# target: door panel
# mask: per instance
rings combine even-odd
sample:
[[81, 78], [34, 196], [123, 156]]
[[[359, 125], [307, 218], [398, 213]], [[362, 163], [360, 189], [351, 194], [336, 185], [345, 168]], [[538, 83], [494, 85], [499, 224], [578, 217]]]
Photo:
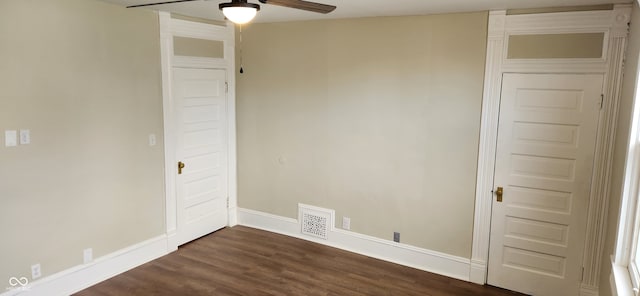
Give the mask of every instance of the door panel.
[[603, 75], [551, 74], [505, 74], [503, 79], [496, 158], [495, 187], [503, 187], [503, 202], [493, 201], [488, 278], [489, 284], [533, 295], [578, 295], [582, 269], [582, 259], [596, 135]]
[[198, 69], [188, 69], [174, 68], [173, 73], [174, 81], [173, 86], [176, 120], [177, 124], [176, 131], [178, 140], [176, 154], [176, 159], [184, 163], [182, 174], [177, 175], [176, 181], [177, 195], [177, 229], [178, 243], [182, 244], [212, 232], [226, 226], [228, 213], [227, 206], [227, 161], [226, 108], [226, 72], [222, 70]]

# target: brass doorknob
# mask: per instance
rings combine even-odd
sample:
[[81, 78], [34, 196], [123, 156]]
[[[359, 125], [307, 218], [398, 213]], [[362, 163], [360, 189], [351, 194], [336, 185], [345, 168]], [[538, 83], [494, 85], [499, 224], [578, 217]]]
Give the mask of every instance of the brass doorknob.
[[495, 191], [497, 198], [497, 202], [502, 202], [503, 200], [503, 187], [497, 187], [496, 191]]
[[183, 162], [179, 161], [178, 164], [178, 174], [182, 174], [182, 170], [185, 166], [185, 164]]

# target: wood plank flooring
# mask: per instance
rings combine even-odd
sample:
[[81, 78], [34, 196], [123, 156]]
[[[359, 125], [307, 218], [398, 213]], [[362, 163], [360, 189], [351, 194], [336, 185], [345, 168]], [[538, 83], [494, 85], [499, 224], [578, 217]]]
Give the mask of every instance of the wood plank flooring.
[[405, 295], [435, 296], [474, 295], [516, 296], [520, 294], [493, 287], [476, 285], [333, 248], [294, 238], [246, 227], [237, 226], [221, 230], [180, 247], [177, 251], [112, 278], [80, 292], [75, 295], [251, 295], [324, 295], [328, 296]]

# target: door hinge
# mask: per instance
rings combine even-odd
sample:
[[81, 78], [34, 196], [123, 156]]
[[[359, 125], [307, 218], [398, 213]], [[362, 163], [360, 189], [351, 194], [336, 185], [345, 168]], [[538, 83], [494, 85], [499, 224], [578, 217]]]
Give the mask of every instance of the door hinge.
[[604, 102], [604, 94], [601, 94], [601, 96], [600, 109], [602, 110]]
[[227, 94], [229, 90], [229, 86], [228, 82], [225, 82], [225, 91]]
[[581, 278], [581, 283], [584, 279], [584, 273], [585, 269], [586, 268], [582, 267]]

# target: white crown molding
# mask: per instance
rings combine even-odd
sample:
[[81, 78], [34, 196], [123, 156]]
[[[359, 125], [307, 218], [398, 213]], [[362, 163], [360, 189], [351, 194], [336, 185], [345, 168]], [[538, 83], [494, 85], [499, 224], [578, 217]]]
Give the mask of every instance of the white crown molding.
[[[486, 282], [491, 214], [493, 181], [501, 83], [503, 73], [511, 72], [530, 73], [605, 73], [604, 93], [605, 101], [599, 121], [597, 146], [594, 161], [594, 169], [583, 264], [585, 268], [584, 278], [581, 287], [581, 295], [596, 295], [600, 276], [600, 265], [604, 245], [608, 203], [609, 182], [622, 77], [622, 65], [625, 52], [628, 28], [627, 23], [630, 18], [631, 5], [614, 5], [614, 10], [605, 11], [571, 12], [523, 15], [505, 15], [505, 11], [491, 11], [489, 17], [487, 52], [481, 123], [476, 194], [470, 280], [481, 285]], [[507, 42], [510, 35], [517, 34], [539, 34], [582, 33], [587, 32], [601, 32], [605, 34], [602, 58], [565, 60], [560, 59], [514, 60], [506, 59]]]

